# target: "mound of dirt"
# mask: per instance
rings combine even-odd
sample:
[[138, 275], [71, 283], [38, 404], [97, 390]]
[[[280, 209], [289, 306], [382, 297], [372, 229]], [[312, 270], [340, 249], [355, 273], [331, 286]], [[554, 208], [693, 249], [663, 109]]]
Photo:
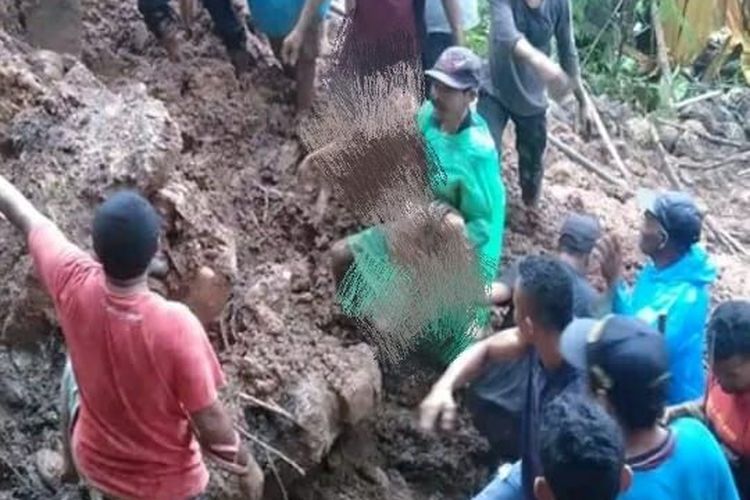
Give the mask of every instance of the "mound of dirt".
[[[295, 222], [283, 212], [297, 207], [280, 204], [294, 194], [273, 187], [283, 170], [294, 166], [297, 148], [286, 137], [271, 138], [273, 156], [257, 156], [234, 150], [234, 166], [222, 162], [228, 142], [214, 148], [195, 143], [213, 139], [200, 131], [216, 115], [201, 115], [195, 136], [183, 130], [162, 101], [150, 96], [145, 85], [126, 78], [109, 87], [81, 63], [46, 52], [35, 52], [0, 31], [0, 66], [4, 67], [2, 127], [5, 145], [2, 171], [73, 239], [88, 248], [91, 213], [108, 192], [124, 187], [136, 188], [152, 199], [163, 215], [165, 239], [163, 246], [169, 269], [163, 283], [153, 282], [156, 289], [191, 306], [217, 339], [232, 381], [227, 398], [250, 395], [279, 402], [294, 419], [295, 432], [258, 432], [257, 408], [245, 410], [246, 423], [263, 443], [267, 441], [307, 469], [320, 464], [342, 430], [372, 415], [381, 392], [380, 372], [371, 349], [363, 344], [347, 345], [320, 330], [309, 317], [300, 316], [295, 303], [310, 303], [312, 270], [303, 241], [296, 252], [292, 241]], [[49, 301], [34, 278], [19, 238], [8, 225], [2, 227], [3, 244], [2, 265], [10, 278], [0, 288], [3, 341], [14, 348], [35, 347], [54, 329], [55, 321]], [[229, 102], [222, 105], [235, 122], [222, 121], [237, 135], [270, 105], [250, 98], [255, 107], [244, 115]], [[6, 385], [2, 399], [10, 413], [28, 410], [25, 386]], [[204, 68], [204, 77], [211, 81], [226, 70], [220, 63], [217, 75]], [[235, 211], [251, 220], [227, 220], [224, 215]], [[196, 84], [199, 89], [215, 91], [216, 81]], [[210, 184], [219, 171], [229, 183]], [[247, 203], [262, 207], [261, 224], [254, 208], [242, 206]], [[193, 164], [181, 157], [206, 154]], [[270, 196], [280, 216], [269, 215]], [[265, 139], [259, 133], [246, 142]], [[230, 400], [231, 405], [240, 408], [239, 400]]]
[[[465, 418], [455, 436], [427, 436], [418, 431], [412, 412], [437, 374], [413, 358], [395, 366], [379, 367], [373, 350], [337, 314], [326, 252], [334, 240], [356, 229], [355, 220], [337, 204], [320, 223], [314, 222], [314, 198], [300, 189], [296, 168], [303, 150], [295, 136], [297, 121], [292, 111], [290, 87], [277, 65], [262, 61], [249, 76], [238, 82], [204, 12], [197, 21], [192, 39], [182, 39], [183, 62], [171, 63], [143, 26], [134, 2], [84, 0], [83, 62], [27, 48], [16, 7], [0, 14], [0, 82], [0, 171], [11, 178], [78, 243], [88, 246], [91, 209], [113, 188], [132, 185], [145, 191], [164, 216], [164, 252], [169, 270], [164, 280], [152, 282], [156, 291], [186, 301], [206, 323], [231, 383], [224, 397], [244, 427], [267, 474], [267, 498], [297, 498], [307, 500], [466, 499], [484, 483], [490, 471], [483, 465], [486, 445]], [[23, 243], [6, 225], [0, 225], [0, 269], [7, 278], [0, 287], [1, 328], [10, 348], [0, 353], [0, 445], [0, 498], [79, 498], [73, 489], [47, 490], [33, 472], [32, 452], [58, 442], [57, 388], [64, 357], [49, 302], [31, 273]], [[541, 207], [544, 223], [533, 232], [528, 229], [518, 193], [515, 152], [509, 143], [503, 169], [509, 201], [504, 260], [553, 248], [561, 220], [570, 209], [594, 213], [625, 241], [629, 274], [641, 265], [635, 242], [640, 216], [631, 195], [598, 179], [551, 148]], [[635, 117], [624, 108], [602, 104], [615, 118], [606, 118], [633, 174], [631, 185], [662, 186], [667, 184], [647, 135], [638, 143], [619, 124]], [[693, 185], [719, 224], [748, 245], [743, 222], [750, 200], [742, 186], [719, 187], [698, 177]], [[709, 238], [708, 245], [723, 273], [713, 300], [750, 295], [743, 260]], [[610, 162], [599, 139], [584, 144], [567, 124], [555, 122], [551, 131], [606, 169]], [[236, 498], [236, 484], [218, 472], [212, 476], [212, 498]], [[300, 466], [298, 471], [269, 446]]]

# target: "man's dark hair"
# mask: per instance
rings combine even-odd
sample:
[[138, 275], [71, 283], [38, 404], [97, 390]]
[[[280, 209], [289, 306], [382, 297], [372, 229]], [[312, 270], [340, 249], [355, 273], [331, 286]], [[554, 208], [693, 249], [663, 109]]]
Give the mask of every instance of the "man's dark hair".
[[716, 360], [722, 361], [737, 355], [750, 358], [750, 302], [744, 301], [727, 301], [718, 306], [712, 315], [708, 325], [709, 343], [713, 345], [713, 355]]
[[625, 449], [623, 437], [617, 423], [595, 402], [580, 395], [563, 394], [547, 405], [543, 412], [540, 436], [540, 456], [545, 478], [557, 500], [614, 500], [620, 491], [621, 474], [625, 461]]
[[128, 280], [138, 277], [145, 272], [158, 249], [158, 244], [160, 229], [160, 218], [149, 202], [137, 193], [132, 191], [121, 191], [114, 194], [98, 207], [94, 218], [92, 234], [94, 249], [108, 277], [119, 280]]
[[667, 399], [667, 392], [668, 378], [654, 383], [649, 387], [634, 388], [630, 387], [624, 389], [614, 388], [607, 392], [607, 398], [612, 406], [619, 422], [627, 432], [649, 429], [657, 423], [663, 414]]
[[557, 259], [547, 256], [530, 256], [523, 259], [519, 265], [519, 285], [524, 294], [531, 300], [533, 319], [545, 327], [560, 332], [570, 323], [573, 317], [573, 285], [571, 275]]

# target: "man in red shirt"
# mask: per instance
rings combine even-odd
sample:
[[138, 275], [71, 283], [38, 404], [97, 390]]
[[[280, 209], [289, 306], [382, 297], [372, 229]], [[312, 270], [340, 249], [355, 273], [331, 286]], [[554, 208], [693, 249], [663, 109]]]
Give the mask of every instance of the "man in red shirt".
[[733, 470], [739, 491], [743, 499], [750, 499], [750, 301], [727, 301], [717, 307], [708, 323], [708, 335], [712, 356], [712, 368], [705, 400], [698, 401], [671, 408], [668, 412], [668, 420], [687, 414], [698, 417], [705, 421], [723, 446]]
[[40, 280], [51, 295], [70, 356], [63, 378], [63, 407], [64, 442], [67, 446], [64, 469], [71, 475], [72, 466], [88, 487], [104, 497], [158, 500], [192, 499], [202, 495], [210, 478], [202, 454], [215, 458], [219, 465], [238, 474], [248, 498], [261, 499], [264, 475], [251, 455], [245, 450], [216, 391], [225, 381], [219, 362], [199, 321], [184, 305], [166, 300], [147, 288], [147, 269], [158, 248], [160, 220], [152, 206], [137, 193], [125, 191], [114, 194], [97, 209], [92, 230], [96, 260], [67, 240], [55, 225], [32, 206], [19, 191], [0, 174], [0, 213], [24, 233]]

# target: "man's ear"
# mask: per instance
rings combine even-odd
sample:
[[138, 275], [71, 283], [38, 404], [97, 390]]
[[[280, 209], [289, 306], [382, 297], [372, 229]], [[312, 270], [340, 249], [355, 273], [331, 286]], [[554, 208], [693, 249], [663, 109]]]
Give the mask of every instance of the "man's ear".
[[621, 471], [620, 484], [620, 493], [627, 491], [632, 485], [633, 473], [632, 469], [628, 465], [624, 465]]
[[555, 497], [550, 487], [545, 478], [540, 476], [535, 478], [534, 485], [534, 493], [536, 500], [555, 500]]

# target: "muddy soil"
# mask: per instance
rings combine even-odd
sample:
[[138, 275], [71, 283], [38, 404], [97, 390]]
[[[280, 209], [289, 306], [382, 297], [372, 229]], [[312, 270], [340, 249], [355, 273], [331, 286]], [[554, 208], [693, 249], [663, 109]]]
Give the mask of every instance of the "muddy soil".
[[[372, 351], [337, 313], [326, 253], [333, 241], [356, 229], [356, 221], [336, 204], [321, 223], [313, 222], [314, 197], [300, 191], [296, 167], [303, 152], [297, 138], [291, 88], [276, 65], [263, 58], [249, 77], [237, 81], [204, 12], [198, 19], [193, 38], [182, 42], [183, 62], [171, 63], [146, 31], [133, 2], [86, 0], [82, 61], [114, 94], [138, 81], [144, 83], [148, 95], [163, 102], [179, 130], [180, 149], [170, 178], [154, 192], [154, 200], [165, 203], [171, 226], [167, 236], [172, 270], [159, 289], [174, 297], [189, 300], [193, 277], [203, 265], [229, 278], [228, 302], [209, 329], [231, 382], [225, 398], [254, 435], [298, 461], [307, 472], [304, 478], [276, 457], [254, 448], [267, 472], [268, 498], [296, 498], [304, 500], [466, 499], [486, 481], [490, 470], [483, 466], [487, 446], [464, 417], [459, 431], [449, 436], [427, 437], [416, 430], [413, 411], [438, 372], [413, 358], [396, 367], [375, 365]], [[39, 339], [30, 345], [8, 347], [0, 356], [0, 498], [81, 498], [74, 488], [52, 489], [44, 486], [34, 472], [32, 453], [41, 448], [59, 446], [57, 390], [65, 354], [51, 318], [44, 317], [34, 326]], [[631, 197], [594, 177], [550, 147], [542, 203], [543, 225], [529, 232], [520, 204], [511, 131], [504, 161], [504, 175], [510, 198], [505, 262], [520, 255], [553, 249], [561, 218], [572, 209], [600, 214], [606, 228], [620, 234], [626, 243], [628, 273], [635, 272], [643, 258], [635, 251], [639, 214]], [[726, 190], [698, 179], [695, 185], [720, 224], [750, 245], [741, 215], [748, 212], [750, 200], [741, 188]], [[630, 185], [665, 186], [652, 146], [638, 146], [631, 132], [622, 128], [616, 138], [628, 153], [626, 162], [636, 175]], [[750, 295], [742, 260], [709, 239], [708, 246], [723, 271], [714, 299]], [[0, 247], [0, 269], [14, 272], [0, 299], [3, 308], [27, 285], [27, 274], [17, 270], [24, 248], [6, 227]], [[552, 131], [605, 167], [610, 163], [599, 140], [585, 145], [566, 123], [553, 122]], [[294, 415], [296, 423], [242, 402], [241, 392], [280, 405]], [[0, 26], [13, 36], [24, 36], [16, 2], [0, 1], [12, 5], [0, 15]], [[216, 473], [210, 486], [213, 498], [233, 498], [236, 493], [233, 482]], [[86, 214], [74, 224], [77, 238], [85, 238]], [[105, 186], [94, 184], [93, 193], [100, 195]], [[612, 125], [621, 118], [604, 116]], [[21, 178], [20, 165], [16, 163], [15, 176]], [[11, 99], [0, 92], [2, 104]], [[16, 103], [19, 109], [36, 104]]]

